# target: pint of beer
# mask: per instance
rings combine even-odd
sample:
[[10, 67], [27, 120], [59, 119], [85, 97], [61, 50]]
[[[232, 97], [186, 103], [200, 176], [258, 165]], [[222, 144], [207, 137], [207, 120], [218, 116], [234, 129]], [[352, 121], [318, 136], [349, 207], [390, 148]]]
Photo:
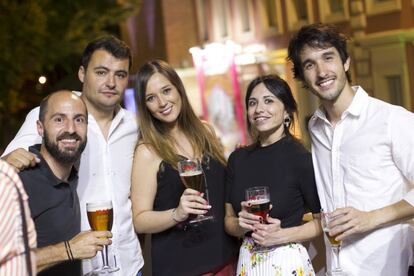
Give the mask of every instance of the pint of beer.
[[111, 201], [100, 201], [102, 202], [87, 203], [86, 208], [87, 206], [87, 212], [88, 220], [92, 230], [97, 231], [111, 231], [113, 222], [113, 210]]
[[265, 186], [260, 186], [256, 187], [252, 187], [246, 190], [246, 201], [249, 203], [248, 212], [254, 214], [263, 218], [263, 222], [267, 222], [267, 216], [269, 212], [270, 208], [270, 200], [269, 187]]
[[[204, 194], [205, 199], [209, 202], [209, 196], [205, 177], [202, 166], [200, 161], [196, 159], [192, 160], [188, 159], [179, 161], [177, 165], [180, 177], [185, 187], [193, 189]], [[204, 215], [198, 215], [194, 218], [190, 219], [189, 224], [197, 224], [201, 222], [206, 220], [210, 220], [214, 219], [214, 217], [211, 210]]]

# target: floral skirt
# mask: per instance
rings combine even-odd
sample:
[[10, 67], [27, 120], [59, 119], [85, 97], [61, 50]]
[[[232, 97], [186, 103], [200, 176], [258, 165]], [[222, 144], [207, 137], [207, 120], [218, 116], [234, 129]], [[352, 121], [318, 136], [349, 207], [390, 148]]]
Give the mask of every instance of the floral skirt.
[[315, 274], [309, 256], [305, 247], [298, 243], [291, 243], [269, 248], [256, 246], [252, 238], [250, 237], [245, 237], [242, 246], [241, 245], [237, 269], [237, 276], [283, 276], [287, 275], [291, 276], [314, 276]]

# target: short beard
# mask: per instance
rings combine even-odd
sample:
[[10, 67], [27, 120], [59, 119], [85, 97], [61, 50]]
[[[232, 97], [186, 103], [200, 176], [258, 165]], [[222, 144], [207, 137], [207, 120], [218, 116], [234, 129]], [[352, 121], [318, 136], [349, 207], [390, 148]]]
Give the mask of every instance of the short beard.
[[58, 144], [49, 139], [46, 129], [44, 132], [43, 143], [46, 149], [53, 158], [59, 162], [65, 164], [72, 164], [78, 161], [82, 153], [86, 146], [87, 140], [86, 136], [83, 141], [80, 136], [75, 133], [71, 134], [66, 132], [56, 138], [59, 140], [63, 138], [63, 137], [68, 138], [75, 138], [80, 140], [81, 142], [79, 146], [76, 150], [72, 151], [68, 151], [60, 150]]

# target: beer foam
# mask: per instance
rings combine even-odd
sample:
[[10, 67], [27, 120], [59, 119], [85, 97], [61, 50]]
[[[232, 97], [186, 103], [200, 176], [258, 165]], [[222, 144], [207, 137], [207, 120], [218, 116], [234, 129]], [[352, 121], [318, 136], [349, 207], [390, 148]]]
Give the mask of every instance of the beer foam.
[[192, 171], [180, 173], [180, 176], [183, 177], [187, 177], [194, 176], [202, 174], [202, 171], [200, 170], [196, 171]]
[[110, 201], [98, 201], [96, 202], [87, 203], [86, 205], [87, 209], [87, 211], [92, 212], [100, 210], [103, 210], [112, 209], [112, 202]]
[[266, 198], [264, 199], [260, 199], [248, 200], [248, 203], [256, 205], [261, 204], [267, 203], [270, 202], [270, 199]]

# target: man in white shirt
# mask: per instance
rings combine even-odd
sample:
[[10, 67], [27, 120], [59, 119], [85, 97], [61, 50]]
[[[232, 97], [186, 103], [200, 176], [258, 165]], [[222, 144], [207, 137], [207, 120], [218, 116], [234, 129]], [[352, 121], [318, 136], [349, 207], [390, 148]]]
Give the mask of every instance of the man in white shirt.
[[[312, 93], [319, 97], [321, 106], [314, 114], [309, 123], [309, 129], [312, 140], [312, 150], [316, 181], [321, 204], [324, 209], [333, 211], [334, 220], [330, 225], [330, 235], [338, 235], [335, 239], [343, 241], [339, 259], [343, 270], [349, 275], [407, 275], [409, 265], [412, 264], [413, 229], [407, 220], [414, 216], [414, 156], [411, 152], [414, 148], [414, 114], [400, 107], [391, 105], [371, 97], [360, 87], [351, 87], [349, 75], [350, 60], [346, 47], [346, 37], [338, 32], [333, 26], [320, 24], [303, 27], [290, 41], [288, 55], [294, 66], [294, 75]], [[332, 268], [332, 254], [326, 238], [328, 271]]]
[[[77, 190], [79, 197], [81, 209], [81, 229], [86, 230], [90, 229], [87, 218], [86, 203], [99, 200], [112, 199], [114, 212], [113, 235], [112, 244], [109, 248], [109, 261], [111, 265], [117, 265], [121, 269], [113, 275], [132, 276], [139, 275], [144, 263], [139, 242], [134, 230], [132, 222], [131, 202], [129, 198], [131, 178], [131, 169], [134, 150], [137, 140], [137, 134], [138, 128], [135, 115], [119, 106], [128, 83], [129, 71], [131, 67], [132, 59], [129, 47], [123, 42], [112, 36], [98, 39], [88, 44], [84, 51], [81, 65], [78, 72], [78, 77], [83, 84], [81, 97], [84, 101], [88, 109], [88, 143], [81, 157], [79, 172], [79, 182]], [[38, 161], [27, 149], [30, 145], [41, 142], [36, 129], [36, 122], [40, 108], [36, 107], [28, 114], [24, 123], [14, 139], [7, 147], [1, 158], [20, 170], [30, 166], [35, 166]], [[83, 270], [84, 274], [101, 265], [101, 257], [97, 256], [91, 260], [83, 260]]]

